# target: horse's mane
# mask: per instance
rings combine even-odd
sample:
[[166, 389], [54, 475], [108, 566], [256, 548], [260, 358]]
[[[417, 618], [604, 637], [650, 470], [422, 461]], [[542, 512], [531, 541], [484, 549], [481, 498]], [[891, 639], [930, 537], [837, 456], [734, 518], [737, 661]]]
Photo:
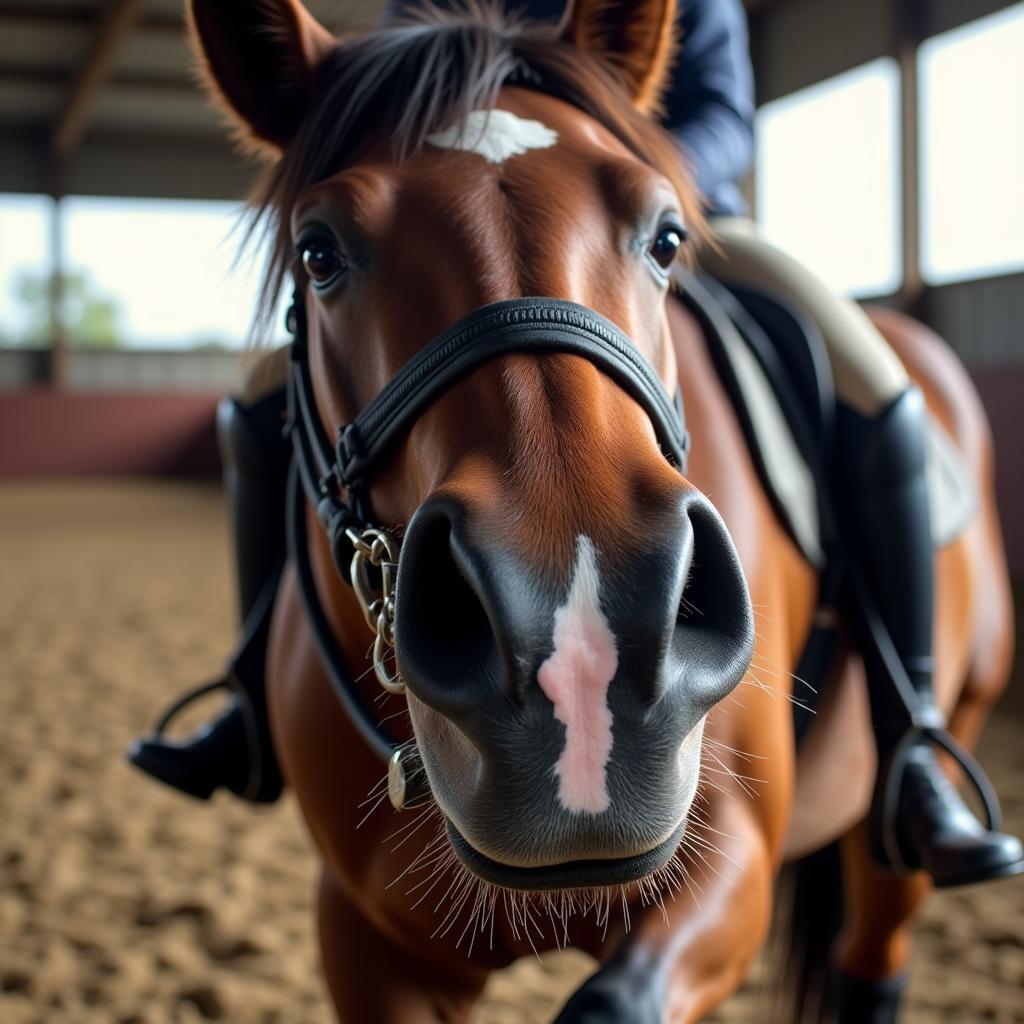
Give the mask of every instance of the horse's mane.
[[253, 194], [251, 232], [263, 227], [271, 243], [256, 328], [266, 325], [295, 259], [288, 220], [293, 204], [305, 190], [342, 169], [357, 156], [358, 147], [370, 137], [389, 136], [396, 160], [417, 153], [429, 135], [461, 122], [472, 110], [492, 108], [502, 87], [513, 84], [552, 94], [590, 115], [620, 140], [629, 151], [667, 177], [678, 194], [691, 231], [702, 226], [700, 207], [675, 142], [653, 121], [635, 110], [614, 66], [560, 39], [558, 25], [530, 21], [505, 12], [487, 0], [464, 0], [454, 11], [428, 6], [383, 26], [343, 40], [318, 70], [315, 101], [293, 140]]

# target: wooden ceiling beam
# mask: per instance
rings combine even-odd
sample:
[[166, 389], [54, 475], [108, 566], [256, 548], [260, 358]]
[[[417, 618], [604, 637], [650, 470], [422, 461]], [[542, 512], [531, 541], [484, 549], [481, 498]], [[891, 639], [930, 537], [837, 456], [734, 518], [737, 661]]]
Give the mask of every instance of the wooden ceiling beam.
[[108, 0], [97, 25], [88, 54], [72, 80], [64, 105], [55, 122], [51, 142], [51, 150], [58, 161], [66, 161], [77, 149], [87, 129], [97, 95], [112, 71], [119, 47], [140, 14], [142, 0]]
[[[42, 31], [63, 26], [79, 29], [92, 29], [96, 22], [95, 15], [85, 8], [78, 7], [58, 10], [48, 9], [43, 10], [31, 5], [5, 6], [0, 7], [0, 27], [15, 25], [38, 29]], [[139, 30], [156, 34], [164, 33], [183, 36], [185, 23], [183, 14], [154, 12], [143, 14], [136, 23]]]
[[[194, 79], [182, 76], [128, 72], [108, 76], [105, 84], [111, 91], [135, 89], [195, 96], [199, 100], [201, 96]], [[0, 82], [15, 87], [22, 86], [28, 88], [52, 88], [65, 85], [67, 77], [61, 68], [56, 66], [40, 67], [22, 67], [0, 64]]]

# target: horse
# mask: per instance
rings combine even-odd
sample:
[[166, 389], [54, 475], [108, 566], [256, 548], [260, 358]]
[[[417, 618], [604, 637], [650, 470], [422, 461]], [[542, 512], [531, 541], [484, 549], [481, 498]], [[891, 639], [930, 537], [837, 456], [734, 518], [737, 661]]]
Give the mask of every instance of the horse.
[[[783, 863], [839, 841], [846, 907], [833, 957], [847, 974], [881, 982], [906, 968], [912, 919], [930, 887], [926, 876], [899, 877], [872, 866], [863, 830], [875, 758], [856, 643], [844, 644], [811, 736], [796, 756], [790, 700], [794, 669], [816, 613], [819, 578], [785, 531], [763, 487], [694, 315], [670, 294], [669, 267], [703, 233], [699, 203], [678, 155], [653, 120], [674, 49], [674, 0], [579, 0], [559, 26], [529, 26], [476, 7], [337, 40], [295, 0], [191, 0], [189, 22], [204, 74], [244, 146], [270, 160], [256, 200], [273, 239], [267, 297], [292, 277], [302, 362], [292, 370], [292, 431], [306, 424], [322, 441], [296, 446], [307, 478], [293, 484], [293, 552], [279, 589], [266, 667], [276, 753], [322, 860], [316, 910], [325, 979], [340, 1021], [468, 1021], [490, 972], [530, 953], [572, 944], [600, 963], [559, 1012], [558, 1022], [697, 1021], [734, 993], [765, 940], [773, 910], [773, 883]], [[937, 554], [937, 696], [957, 739], [971, 746], [1007, 677], [1012, 628], [1005, 562], [993, 500], [991, 447], [984, 414], [963, 369], [931, 331], [894, 311], [872, 313], [961, 454], [981, 498], [967, 531]], [[400, 748], [389, 770], [396, 808], [387, 801], [375, 729], [386, 724]], [[455, 370], [444, 360], [478, 340], [472, 363]], [[371, 439], [346, 429], [373, 409]], [[692, 446], [671, 417], [678, 394]], [[396, 696], [378, 707], [376, 674]]]

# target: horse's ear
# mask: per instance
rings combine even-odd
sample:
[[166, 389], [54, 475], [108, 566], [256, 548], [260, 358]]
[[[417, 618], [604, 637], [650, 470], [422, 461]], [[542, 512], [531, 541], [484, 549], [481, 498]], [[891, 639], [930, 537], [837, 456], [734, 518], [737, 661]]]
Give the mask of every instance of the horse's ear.
[[188, 0], [188, 21], [193, 45], [200, 59], [202, 72], [215, 97], [221, 101], [240, 129], [242, 140], [277, 152], [289, 144], [311, 103], [315, 69], [339, 42], [296, 0]]
[[564, 19], [563, 39], [608, 61], [619, 71], [637, 109], [647, 115], [657, 112], [677, 48], [676, 0], [576, 0]]

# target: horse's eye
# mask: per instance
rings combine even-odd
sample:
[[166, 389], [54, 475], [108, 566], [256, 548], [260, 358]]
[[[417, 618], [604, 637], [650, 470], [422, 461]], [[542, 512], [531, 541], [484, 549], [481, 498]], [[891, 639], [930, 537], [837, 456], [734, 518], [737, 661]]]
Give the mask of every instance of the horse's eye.
[[326, 237], [318, 236], [302, 241], [299, 246], [303, 267], [316, 286], [323, 287], [333, 282], [347, 269], [347, 261], [332, 240]]
[[677, 225], [663, 225], [658, 231], [650, 247], [650, 254], [656, 264], [664, 270], [669, 270], [686, 238], [686, 230]]

